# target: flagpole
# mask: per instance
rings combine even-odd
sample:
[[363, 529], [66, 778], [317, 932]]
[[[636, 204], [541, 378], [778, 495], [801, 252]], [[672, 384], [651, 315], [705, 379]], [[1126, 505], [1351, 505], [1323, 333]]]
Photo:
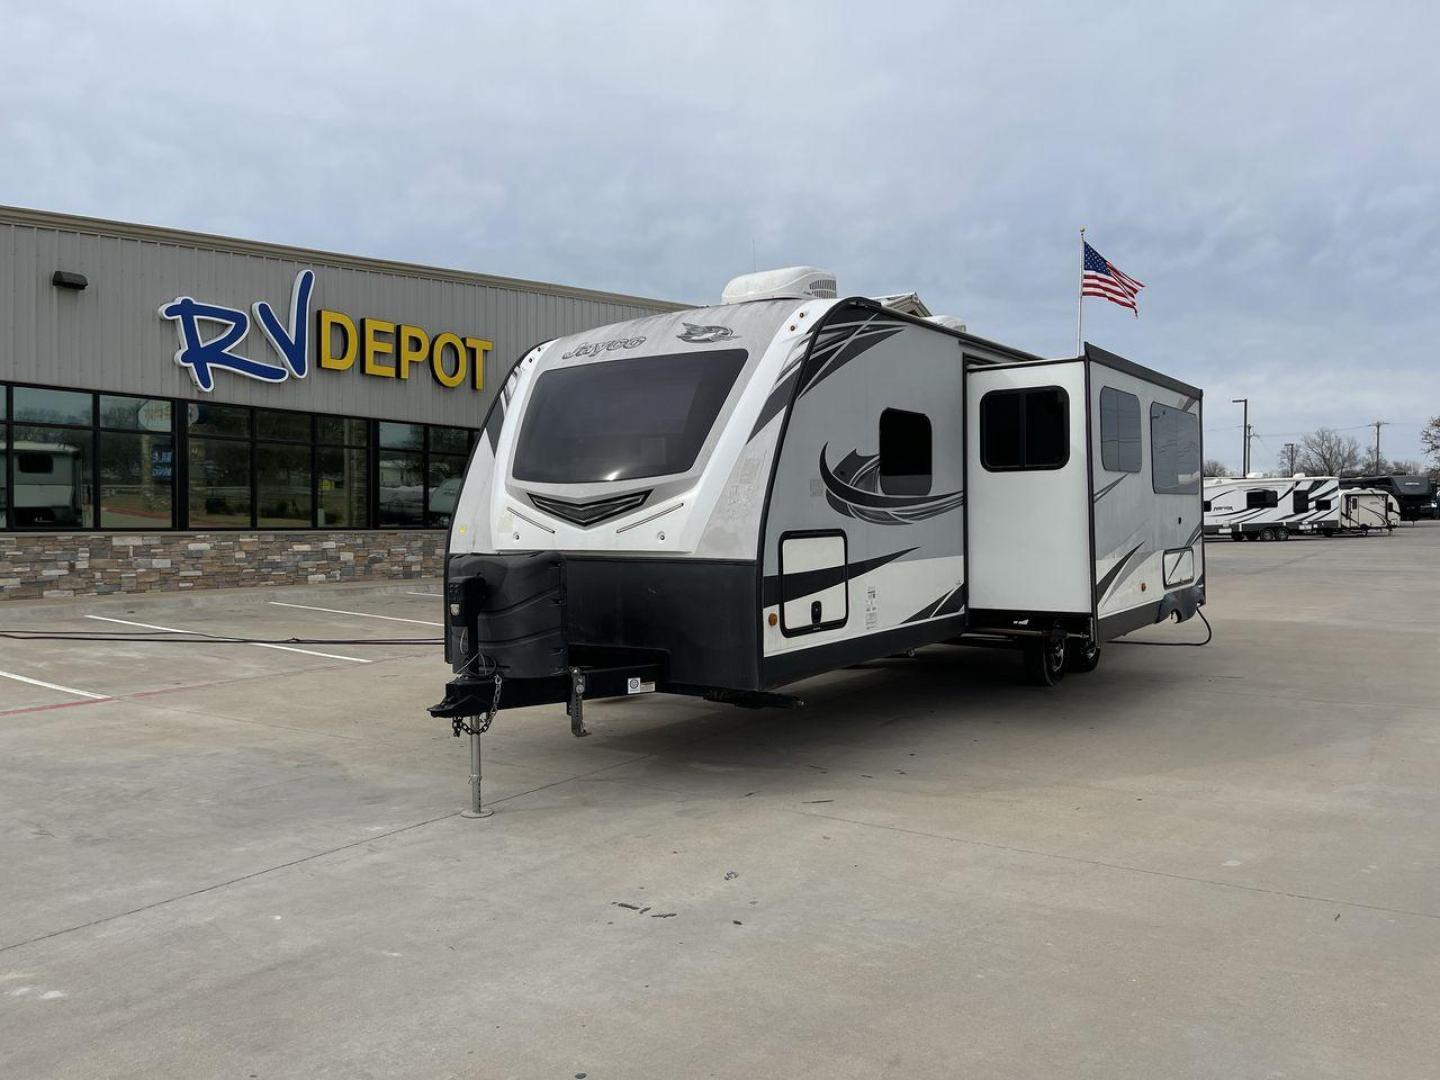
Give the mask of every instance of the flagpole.
[[1085, 226], [1079, 229], [1081, 245], [1080, 250], [1080, 269], [1077, 284], [1077, 335], [1076, 356], [1083, 355], [1083, 290], [1085, 259]]

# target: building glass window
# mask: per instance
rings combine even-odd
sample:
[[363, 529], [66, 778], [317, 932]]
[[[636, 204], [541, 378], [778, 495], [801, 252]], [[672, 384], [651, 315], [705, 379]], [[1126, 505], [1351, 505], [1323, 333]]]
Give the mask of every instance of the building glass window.
[[125, 529], [142, 528], [168, 528], [174, 525], [174, 450], [172, 405], [168, 400], [108, 395], [99, 396], [100, 443], [99, 459], [100, 527]]
[[369, 424], [363, 420], [323, 416], [317, 418], [317, 436], [320, 444], [317, 450], [319, 500], [317, 511], [317, 525], [321, 527], [363, 528], [369, 524], [368, 466]]
[[9, 487], [8, 483], [9, 469], [8, 451], [9, 443], [9, 389], [0, 384], [0, 529], [7, 528], [11, 524], [9, 514]]
[[250, 484], [251, 450], [249, 441], [191, 437], [188, 444], [188, 461], [189, 479], [187, 495], [188, 522], [191, 528], [245, 528], [251, 525], [251, 493]]
[[91, 476], [91, 462], [94, 437], [93, 429], [67, 428], [15, 424], [11, 451], [13, 471], [13, 511], [15, 527], [45, 529], [89, 528], [93, 526], [94, 492]]
[[402, 528], [418, 528], [424, 525], [425, 481], [424, 429], [422, 425], [381, 422], [378, 426], [379, 453], [378, 458], [379, 491], [378, 506], [378, 523], [381, 527]]
[[475, 432], [470, 429], [132, 396], [0, 384], [0, 529], [134, 529], [367, 528], [371, 527], [440, 528], [450, 524]]
[[45, 424], [58, 424], [91, 426], [94, 422], [92, 411], [94, 398], [89, 393], [24, 387], [15, 387], [14, 392], [14, 418], [17, 422], [28, 421]]
[[1136, 473], [1141, 472], [1141, 421], [1140, 404], [1138, 396], [1109, 387], [1102, 387], [1099, 398], [1102, 467], [1106, 470]]

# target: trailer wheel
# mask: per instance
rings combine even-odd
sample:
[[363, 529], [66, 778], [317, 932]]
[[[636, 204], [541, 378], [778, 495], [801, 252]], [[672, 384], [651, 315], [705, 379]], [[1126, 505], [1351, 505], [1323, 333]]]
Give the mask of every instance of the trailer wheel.
[[1333, 538], [1337, 531], [1333, 528], [1326, 528], [1322, 530], [1324, 537], [1329, 538]]
[[1290, 539], [1291, 533], [1287, 527], [1281, 526], [1276, 529], [1276, 539], [1282, 541]]
[[1051, 687], [1062, 679], [1066, 669], [1066, 647], [1064, 637], [1054, 637], [1027, 640], [1024, 646], [1024, 659], [1026, 680], [1033, 685]]
[[1067, 642], [1066, 649], [1065, 670], [1071, 673], [1087, 673], [1095, 670], [1100, 660], [1100, 647], [1095, 641], [1081, 641], [1073, 639]]
[[1268, 527], [1261, 529], [1258, 535], [1259, 540], [1267, 542], [1274, 540], [1275, 536], [1274, 530]]

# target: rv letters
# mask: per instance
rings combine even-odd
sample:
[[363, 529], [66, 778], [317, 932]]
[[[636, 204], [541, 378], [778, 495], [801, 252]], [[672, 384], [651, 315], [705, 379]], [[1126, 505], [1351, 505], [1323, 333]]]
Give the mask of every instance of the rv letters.
[[[159, 308], [160, 317], [175, 323], [180, 345], [173, 359], [189, 371], [199, 390], [213, 391], [215, 371], [221, 370], [273, 384], [307, 376], [310, 369], [310, 309], [316, 274], [308, 268], [295, 275], [287, 321], [282, 321], [267, 301], [257, 301], [252, 308], [254, 319], [279, 360], [236, 352], [246, 341], [253, 317], [247, 311], [194, 300], [188, 296], [178, 297]], [[492, 341], [445, 331], [434, 336], [419, 326], [370, 317], [355, 320], [343, 312], [321, 309], [315, 318], [319, 368], [346, 372], [358, 366], [364, 376], [408, 380], [418, 364], [441, 386], [451, 390], [469, 384], [475, 390], [483, 390], [485, 358], [493, 349]]]

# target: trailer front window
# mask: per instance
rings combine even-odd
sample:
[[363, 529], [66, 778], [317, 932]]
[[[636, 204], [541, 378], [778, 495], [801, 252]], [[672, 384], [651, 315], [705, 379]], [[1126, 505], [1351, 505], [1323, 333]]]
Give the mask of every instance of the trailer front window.
[[522, 420], [512, 471], [516, 480], [563, 484], [604, 482], [683, 473], [692, 467], [749, 354], [743, 349], [727, 349], [594, 362], [547, 371], [538, 380]]

